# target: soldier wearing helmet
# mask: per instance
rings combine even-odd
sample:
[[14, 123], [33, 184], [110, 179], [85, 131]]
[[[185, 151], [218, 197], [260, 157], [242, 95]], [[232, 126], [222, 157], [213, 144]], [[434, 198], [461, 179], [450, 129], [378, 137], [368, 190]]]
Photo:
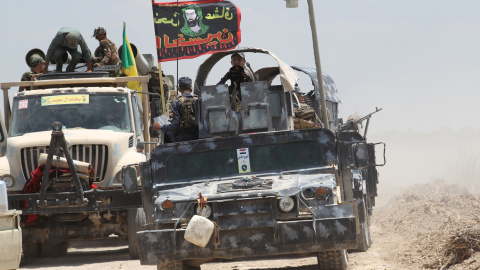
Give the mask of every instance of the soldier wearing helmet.
[[[48, 73], [48, 68], [49, 64], [52, 60], [56, 62], [56, 72], [62, 72], [63, 63], [62, 59], [67, 50], [71, 57], [70, 62], [66, 69], [67, 72], [73, 72], [76, 66], [80, 61], [82, 56], [87, 64], [87, 73], [92, 71], [91, 59], [92, 61], [91, 53], [85, 41], [80, 32], [76, 29], [72, 27], [62, 27], [57, 33], [48, 48], [45, 61], [45, 65], [43, 71], [44, 74]], [[79, 46], [81, 50], [81, 54], [78, 48]]]
[[[44, 55], [36, 54], [32, 54], [34, 55], [29, 56], [27, 60], [27, 64], [30, 66], [30, 70], [22, 74], [21, 81], [32, 81], [37, 80], [37, 79], [42, 73], [45, 61], [44, 60]], [[21, 92], [25, 90], [30, 90], [30, 87], [26, 87], [23, 86], [19, 87], [19, 92]]]
[[195, 103], [198, 98], [197, 96], [192, 94], [192, 80], [188, 77], [181, 77], [179, 80], [179, 89], [181, 94], [172, 104], [173, 119], [170, 124], [163, 125], [157, 122], [153, 123], [153, 130], [160, 130], [165, 133], [173, 132], [175, 140], [175, 142], [194, 140], [199, 139], [198, 126], [195, 120]]
[[[99, 45], [95, 51], [95, 57], [93, 57], [94, 66], [97, 67], [104, 65], [120, 65], [120, 60], [118, 54], [117, 47], [114, 42], [108, 39], [107, 36], [106, 29], [102, 27], [95, 28], [92, 36], [99, 41]], [[112, 75], [118, 76], [118, 72]]]

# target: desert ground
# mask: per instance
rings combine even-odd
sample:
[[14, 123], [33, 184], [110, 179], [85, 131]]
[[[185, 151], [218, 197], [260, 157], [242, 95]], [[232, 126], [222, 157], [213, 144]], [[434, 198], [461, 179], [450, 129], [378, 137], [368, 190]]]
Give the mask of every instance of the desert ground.
[[[469, 194], [468, 190], [457, 185], [446, 184], [444, 181], [438, 180], [427, 184], [413, 185], [385, 200], [384, 205], [375, 207], [372, 216], [371, 232], [373, 244], [367, 252], [361, 253], [349, 253], [349, 269], [356, 270], [415, 269], [480, 269], [480, 199], [480, 195]], [[141, 265], [139, 261], [129, 259], [127, 246], [113, 242], [99, 242], [92, 245], [92, 243], [72, 243], [67, 255], [59, 258], [43, 258], [31, 259], [22, 263], [21, 269], [44, 269], [48, 270], [69, 269], [87, 270], [132, 269], [156, 269], [155, 265]], [[222, 262], [213, 262], [202, 265], [201, 270], [246, 270], [250, 269], [275, 270], [283, 269], [298, 270], [316, 269], [316, 257], [302, 257], [304, 258], [266, 260]]]

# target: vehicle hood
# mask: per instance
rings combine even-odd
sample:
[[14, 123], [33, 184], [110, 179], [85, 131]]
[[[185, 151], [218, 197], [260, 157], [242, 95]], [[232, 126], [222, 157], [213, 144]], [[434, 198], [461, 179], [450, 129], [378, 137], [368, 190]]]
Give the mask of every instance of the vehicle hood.
[[157, 201], [160, 202], [164, 200], [168, 197], [169, 200], [175, 201], [194, 200], [199, 197], [199, 192], [204, 197], [221, 199], [228, 197], [237, 197], [247, 196], [250, 194], [262, 194], [267, 195], [271, 194], [281, 196], [292, 196], [297, 194], [304, 189], [310, 187], [318, 188], [320, 186], [325, 186], [331, 189], [336, 187], [335, 174], [300, 174], [282, 175], [273, 175], [261, 176], [254, 178], [250, 176], [232, 178], [227, 180], [221, 180], [199, 181], [191, 183], [184, 187], [168, 188], [168, 186], [162, 185]]

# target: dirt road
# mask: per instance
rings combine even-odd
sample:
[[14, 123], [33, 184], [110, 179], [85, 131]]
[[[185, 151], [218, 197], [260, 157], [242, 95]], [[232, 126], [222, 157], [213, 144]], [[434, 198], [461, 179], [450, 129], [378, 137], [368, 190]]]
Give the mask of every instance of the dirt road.
[[[115, 269], [156, 269], [156, 266], [148, 265], [142, 266], [138, 260], [130, 260], [129, 258], [127, 246], [110, 243], [110, 246], [106, 246], [107, 243], [102, 243], [103, 246], [94, 248], [86, 247], [80, 243], [74, 243], [65, 257], [51, 259], [53, 258], [30, 259], [26, 264], [22, 265], [21, 269], [32, 269], [57, 270], [61, 269], [96, 270], [100, 269], [104, 270]], [[349, 254], [349, 261], [350, 265], [349, 269], [366, 270], [402, 269], [401, 265], [397, 264], [392, 249], [397, 243], [402, 241], [402, 238], [392, 242], [392, 237], [388, 237], [388, 241], [384, 238], [379, 237], [380, 230], [373, 219], [372, 230], [372, 239], [374, 243], [367, 253], [353, 253]], [[304, 258], [281, 260], [283, 259], [269, 260], [246, 261], [215, 263], [210, 263], [202, 265], [202, 270], [240, 270], [255, 269], [270, 270], [279, 269], [302, 270], [316, 269], [316, 258], [312, 257], [306, 257]]]
[[[468, 194], [466, 190], [454, 185], [446, 185], [443, 181], [424, 185], [419, 185], [409, 188], [409, 192], [392, 198], [389, 203], [375, 210], [372, 219], [371, 233], [373, 244], [366, 253], [349, 253], [349, 269], [354, 270], [417, 269], [480, 269], [480, 196]], [[109, 244], [92, 248], [76, 243], [71, 246], [68, 253], [65, 257], [32, 259], [23, 264], [21, 269], [43, 269], [47, 270], [72, 269], [85, 270], [134, 269], [157, 269], [152, 265], [142, 266], [138, 260], [129, 260], [127, 246]], [[295, 270], [316, 269], [316, 258], [312, 257], [305, 258], [211, 263], [202, 265], [202, 270], [245, 270], [249, 269], [276, 270], [284, 269]]]

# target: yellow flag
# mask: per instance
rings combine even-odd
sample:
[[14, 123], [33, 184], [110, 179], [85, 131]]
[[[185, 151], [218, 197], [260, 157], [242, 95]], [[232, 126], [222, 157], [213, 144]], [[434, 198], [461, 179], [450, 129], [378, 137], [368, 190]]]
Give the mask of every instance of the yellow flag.
[[[124, 21], [123, 32], [123, 46], [121, 58], [121, 67], [123, 74], [124, 74], [128, 77], [133, 76], [138, 76], [138, 74], [134, 57], [128, 38], [126, 34], [126, 24]], [[127, 85], [128, 88], [139, 91], [142, 91], [141, 87], [139, 83], [140, 82], [128, 82]]]

